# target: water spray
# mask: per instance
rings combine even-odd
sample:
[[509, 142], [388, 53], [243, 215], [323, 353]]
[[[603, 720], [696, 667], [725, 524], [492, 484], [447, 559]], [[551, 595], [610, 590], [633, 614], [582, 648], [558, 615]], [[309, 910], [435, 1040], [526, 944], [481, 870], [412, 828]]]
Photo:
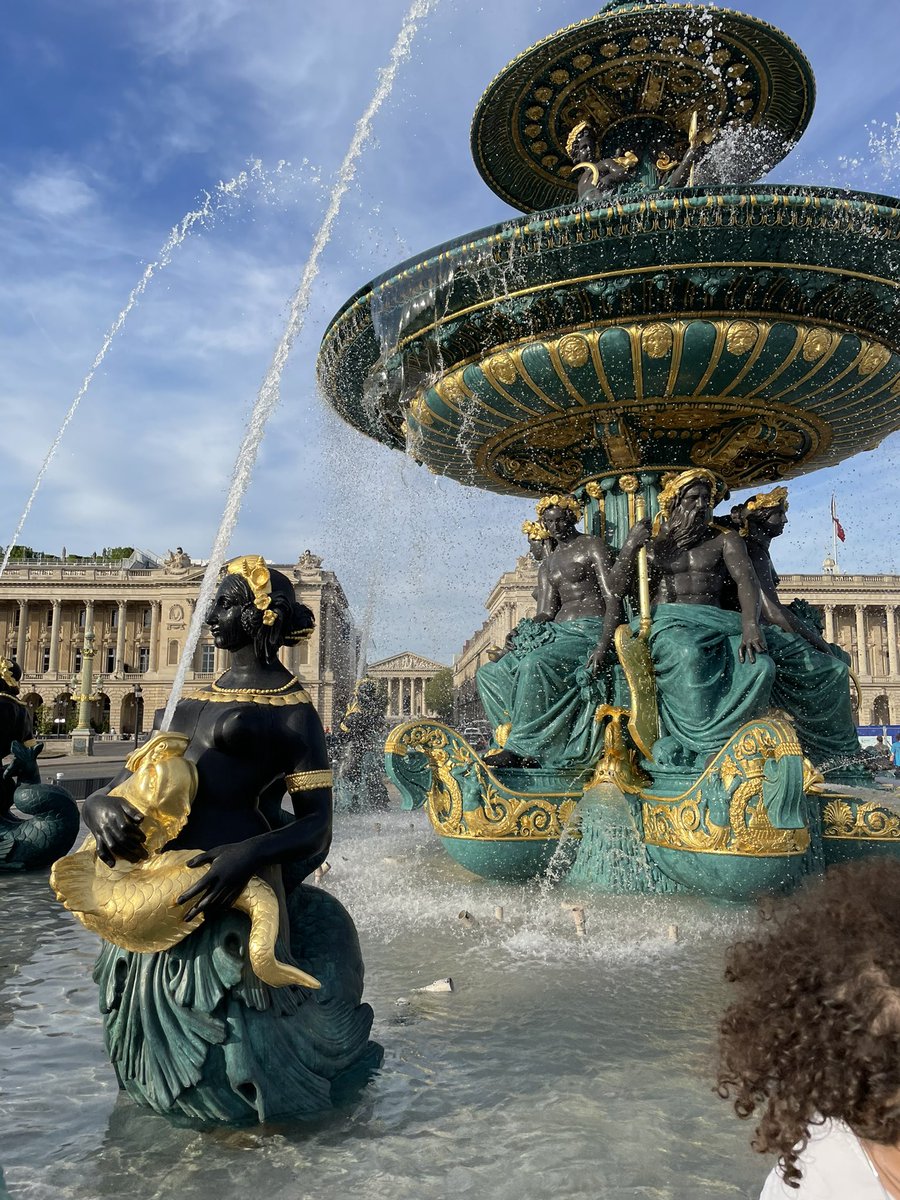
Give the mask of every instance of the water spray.
[[303, 327], [313, 284], [318, 274], [320, 257], [329, 241], [345, 195], [354, 179], [359, 158], [371, 135], [373, 120], [390, 93], [400, 67], [409, 55], [419, 24], [436, 6], [439, 0], [414, 0], [405, 17], [387, 65], [379, 74], [379, 81], [371, 101], [357, 123], [350, 145], [338, 173], [328, 206], [291, 304], [287, 325], [259, 390], [235, 463], [221, 522], [212, 547], [186, 642], [163, 718], [162, 730], [168, 729], [198, 642], [205, 615], [213, 599], [220, 572], [252, 473], [267, 424], [279, 402], [281, 376], [292, 348]]

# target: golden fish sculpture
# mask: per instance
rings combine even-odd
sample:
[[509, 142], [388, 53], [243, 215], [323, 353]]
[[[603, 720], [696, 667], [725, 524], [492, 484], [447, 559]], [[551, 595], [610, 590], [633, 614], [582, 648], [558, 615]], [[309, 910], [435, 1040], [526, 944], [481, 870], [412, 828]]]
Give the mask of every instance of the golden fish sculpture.
[[[88, 929], [125, 950], [140, 952], [156, 952], [170, 949], [203, 923], [202, 912], [188, 923], [183, 918], [193, 902], [178, 904], [178, 897], [194, 883], [205, 868], [186, 865], [200, 850], [162, 850], [185, 826], [198, 785], [196, 765], [184, 757], [190, 740], [184, 734], [158, 733], [129, 757], [125, 765], [132, 775], [108, 793], [125, 800], [140, 812], [148, 858], [136, 864], [121, 860], [110, 868], [98, 857], [95, 838], [90, 834], [78, 850], [54, 863], [49, 880], [59, 899]], [[316, 978], [275, 958], [275, 945], [279, 927], [279, 902], [273, 889], [256, 875], [252, 877], [233, 905], [250, 917], [249, 961], [258, 978], [272, 986], [298, 985], [314, 989], [322, 986]]]

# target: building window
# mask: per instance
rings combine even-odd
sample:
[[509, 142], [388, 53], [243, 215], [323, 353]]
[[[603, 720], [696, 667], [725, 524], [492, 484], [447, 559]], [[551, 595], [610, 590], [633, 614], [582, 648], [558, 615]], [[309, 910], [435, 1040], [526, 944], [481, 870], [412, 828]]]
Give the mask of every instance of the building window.
[[203, 673], [212, 673], [215, 669], [215, 647], [211, 644], [205, 644], [200, 647], [200, 671]]
[[309, 662], [309, 640], [304, 640], [298, 643], [296, 650], [297, 656], [297, 663], [300, 665], [307, 665]]
[[13, 623], [14, 628], [18, 628], [21, 622], [21, 607], [17, 604], [14, 610]]
[[150, 627], [151, 623], [151, 609], [148, 607], [143, 610], [142, 615], [142, 625], [145, 629]]
[[177, 640], [170, 640], [168, 646], [167, 661], [168, 665], [177, 665], [179, 657], [179, 644]]
[[82, 667], [82, 649], [75, 649], [73, 657], [73, 671], [77, 673], [81, 671]]
[[104, 661], [105, 663], [104, 669], [106, 673], [114, 673], [116, 668], [116, 653], [114, 647], [107, 647], [105, 651]]
[[118, 628], [119, 622], [119, 608], [117, 606], [112, 609], [110, 619], [110, 627], [114, 630]]
[[149, 647], [145, 646], [141, 646], [138, 650], [138, 670], [141, 672], [145, 672], [149, 670], [149, 660], [150, 654]]
[[86, 610], [82, 608], [78, 615], [78, 624], [80, 628], [84, 628], [86, 624]]
[[52, 627], [53, 613], [53, 609], [52, 607], [47, 610], [46, 615], [46, 625], [48, 628]]
[[47, 672], [50, 668], [50, 647], [42, 649], [42, 666], [41, 668], [42, 672]]

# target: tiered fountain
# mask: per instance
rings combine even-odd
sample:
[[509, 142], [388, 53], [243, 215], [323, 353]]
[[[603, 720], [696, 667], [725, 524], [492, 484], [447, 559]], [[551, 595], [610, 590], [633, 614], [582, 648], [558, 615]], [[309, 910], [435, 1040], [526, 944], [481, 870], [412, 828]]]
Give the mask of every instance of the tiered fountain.
[[[900, 210], [891, 198], [812, 187], [753, 183], [788, 152], [811, 119], [814, 77], [804, 54], [776, 28], [743, 14], [662, 0], [612, 1], [598, 15], [562, 30], [515, 58], [489, 86], [473, 117], [472, 148], [477, 168], [492, 190], [527, 215], [444, 244], [366, 285], [337, 313], [322, 342], [318, 378], [331, 405], [356, 428], [460, 483], [510, 495], [574, 494], [583, 508], [585, 529], [618, 550], [641, 513], [654, 517], [666, 477], [704, 468], [725, 488], [747, 488], [788, 480], [875, 447], [900, 424]], [[800, 747], [788, 713], [761, 712], [724, 739], [719, 752], [679, 772], [664, 772], [653, 754], [661, 733], [649, 653], [627, 655], [628, 643], [647, 636], [651, 614], [645, 602], [642, 633], [619, 637], [618, 705], [608, 706], [599, 761], [580, 771], [492, 767], [447, 726], [422, 720], [395, 729], [387, 745], [387, 764], [399, 786], [426, 808], [451, 854], [472, 870], [494, 877], [524, 877], [544, 869], [562, 838], [574, 851], [580, 835], [571, 820], [582, 812], [585, 835], [574, 872], [583, 883], [648, 890], [697, 890], [736, 898], [789, 886], [833, 859], [900, 846], [900, 821], [877, 797], [823, 792]], [[631, 865], [611, 871], [610, 843]]]

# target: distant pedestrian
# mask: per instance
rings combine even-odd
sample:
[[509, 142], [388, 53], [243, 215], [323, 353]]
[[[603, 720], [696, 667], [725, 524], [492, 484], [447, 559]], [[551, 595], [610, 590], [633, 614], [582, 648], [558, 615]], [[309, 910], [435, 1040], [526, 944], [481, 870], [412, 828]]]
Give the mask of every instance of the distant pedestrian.
[[900, 778], [900, 731], [895, 735], [891, 749], [891, 755], [894, 768], [895, 777]]

